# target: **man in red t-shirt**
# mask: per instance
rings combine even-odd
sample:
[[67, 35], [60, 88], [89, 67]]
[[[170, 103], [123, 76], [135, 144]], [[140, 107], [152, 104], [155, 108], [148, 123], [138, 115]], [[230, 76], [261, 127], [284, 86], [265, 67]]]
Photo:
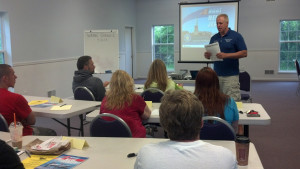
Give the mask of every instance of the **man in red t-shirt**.
[[4, 64], [0, 64], [0, 112], [2, 115], [6, 120], [8, 125], [12, 122], [14, 121], [14, 112], [16, 116], [16, 120], [21, 122], [24, 128], [23, 129], [23, 135], [31, 135], [33, 134], [33, 130], [30, 125], [34, 125], [36, 121], [35, 117], [25, 98], [21, 95], [8, 91], [9, 86], [10, 87], [14, 87], [16, 80], [17, 77], [13, 69], [10, 65]]

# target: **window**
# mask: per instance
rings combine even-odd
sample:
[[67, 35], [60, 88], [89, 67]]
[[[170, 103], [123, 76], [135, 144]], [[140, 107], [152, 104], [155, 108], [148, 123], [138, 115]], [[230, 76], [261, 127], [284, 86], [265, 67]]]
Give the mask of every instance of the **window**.
[[159, 59], [163, 60], [167, 68], [167, 71], [174, 71], [174, 26], [172, 25], [159, 25], [153, 27], [153, 59]]
[[299, 62], [300, 60], [300, 20], [284, 20], [280, 21], [280, 64], [279, 62], [280, 67], [280, 71], [295, 71], [295, 62], [296, 58]]
[[4, 58], [3, 43], [3, 30], [2, 17], [0, 12], [0, 64], [3, 64], [4, 62]]

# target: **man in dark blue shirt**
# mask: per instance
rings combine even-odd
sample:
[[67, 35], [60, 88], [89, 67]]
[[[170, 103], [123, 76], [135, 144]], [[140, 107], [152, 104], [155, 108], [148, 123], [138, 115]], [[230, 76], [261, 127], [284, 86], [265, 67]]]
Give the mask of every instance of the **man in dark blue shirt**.
[[[219, 78], [220, 88], [224, 94], [226, 94], [232, 97], [237, 101], [240, 100], [240, 96], [239, 73], [239, 58], [247, 57], [247, 48], [243, 38], [238, 32], [231, 30], [228, 26], [229, 20], [227, 14], [219, 14], [216, 20], [217, 28], [219, 32], [212, 37], [209, 44], [213, 43], [218, 42], [220, 47], [221, 52], [216, 55], [218, 59], [223, 59], [223, 61], [214, 61], [214, 68]], [[206, 52], [204, 54], [205, 58], [210, 59], [212, 53]]]

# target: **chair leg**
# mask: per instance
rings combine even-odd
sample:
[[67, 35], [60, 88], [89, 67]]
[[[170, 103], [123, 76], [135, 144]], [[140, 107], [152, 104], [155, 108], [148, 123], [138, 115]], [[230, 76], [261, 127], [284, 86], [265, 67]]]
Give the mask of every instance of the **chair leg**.
[[296, 95], [299, 96], [300, 96], [300, 82], [297, 88]]
[[149, 124], [145, 125], [146, 130], [146, 134], [151, 136], [154, 137], [154, 133], [158, 131], [157, 126], [155, 125], [154, 125]]

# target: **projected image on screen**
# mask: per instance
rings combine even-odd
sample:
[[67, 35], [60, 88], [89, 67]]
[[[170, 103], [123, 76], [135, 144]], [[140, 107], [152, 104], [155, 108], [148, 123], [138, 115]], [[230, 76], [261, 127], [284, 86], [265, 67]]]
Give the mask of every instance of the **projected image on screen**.
[[180, 58], [179, 62], [206, 62], [210, 60], [205, 59], [203, 55], [205, 51], [204, 46], [205, 45], [209, 44], [211, 37], [218, 32], [216, 24], [216, 19], [218, 15], [224, 13], [228, 15], [229, 19], [229, 27], [233, 30], [237, 30], [238, 2], [234, 2], [226, 3], [212, 3], [190, 4], [180, 4], [180, 35], [181, 39], [180, 44]]

